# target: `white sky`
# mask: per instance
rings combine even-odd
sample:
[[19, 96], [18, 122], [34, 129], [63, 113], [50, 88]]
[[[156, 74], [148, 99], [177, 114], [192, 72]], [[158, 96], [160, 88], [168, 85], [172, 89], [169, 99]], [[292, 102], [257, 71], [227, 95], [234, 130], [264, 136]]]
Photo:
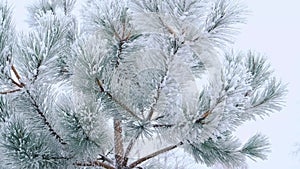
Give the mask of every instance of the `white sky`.
[[242, 31], [237, 42], [236, 46], [242, 49], [253, 49], [263, 53], [268, 57], [278, 76], [281, 77], [284, 82], [289, 83], [289, 93], [287, 97], [287, 105], [281, 112], [273, 114], [268, 118], [244, 125], [239, 132], [240, 132], [242, 136], [254, 133], [259, 131], [269, 136], [272, 146], [272, 152], [267, 161], [259, 161], [256, 163], [250, 163], [250, 169], [300, 169], [300, 153], [298, 157], [292, 154], [296, 148], [295, 146], [296, 142], [300, 142], [300, 115], [299, 111], [300, 99], [300, 91], [298, 87], [300, 87], [300, 77], [299, 79], [300, 68], [298, 65], [300, 62], [300, 19], [299, 21], [300, 13], [299, 7], [300, 5], [300, 0], [245, 0], [246, 3], [252, 12], [248, 23]]
[[[284, 82], [289, 83], [289, 93], [287, 97], [287, 105], [281, 112], [272, 114], [270, 117], [243, 125], [238, 132], [239, 137], [244, 140], [257, 132], [261, 132], [269, 137], [272, 145], [272, 152], [269, 156], [268, 160], [264, 161], [259, 161], [255, 163], [249, 160], [249, 169], [300, 169], [300, 153], [298, 157], [292, 154], [296, 149], [295, 144], [300, 141], [300, 115], [299, 111], [300, 99], [300, 90], [297, 89], [300, 87], [300, 66], [298, 66], [300, 59], [300, 9], [300, 0], [244, 0], [247, 5], [252, 12], [248, 19], [248, 23], [243, 27], [236, 43], [236, 48], [244, 50], [252, 49], [260, 52], [268, 57], [277, 74]], [[7, 0], [14, 5], [15, 13], [14, 18], [18, 30], [27, 29], [24, 25], [25, 15], [26, 14], [24, 5], [35, 1], [29, 0]]]

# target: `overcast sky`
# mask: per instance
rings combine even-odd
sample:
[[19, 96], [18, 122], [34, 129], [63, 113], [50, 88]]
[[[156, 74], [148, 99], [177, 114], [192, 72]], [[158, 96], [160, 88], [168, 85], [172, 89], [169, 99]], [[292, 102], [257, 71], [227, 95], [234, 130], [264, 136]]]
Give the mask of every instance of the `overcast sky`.
[[243, 28], [236, 45], [239, 48], [244, 49], [253, 49], [267, 55], [279, 77], [281, 77], [284, 82], [288, 83], [289, 91], [286, 106], [281, 112], [273, 114], [268, 118], [244, 125], [241, 129], [240, 132], [243, 136], [259, 131], [269, 136], [272, 146], [272, 152], [267, 161], [259, 161], [256, 163], [250, 163], [250, 169], [300, 169], [300, 153], [298, 157], [292, 154], [296, 149], [295, 144], [300, 141], [300, 96], [299, 88], [300, 86], [300, 68], [299, 64], [300, 58], [300, 9], [300, 0], [247, 0], [246, 3], [252, 12], [249, 18], [248, 24]]
[[[300, 152], [297, 158], [293, 153], [296, 149], [295, 143], [300, 142], [300, 114], [299, 110], [300, 100], [300, 92], [298, 87], [300, 87], [300, 67], [299, 63], [300, 57], [300, 0], [245, 0], [245, 2], [251, 11], [252, 11], [248, 18], [248, 23], [243, 27], [236, 43], [236, 49], [246, 50], [250, 49], [258, 51], [267, 56], [275, 69], [276, 73], [284, 82], [288, 83], [289, 91], [286, 106], [281, 112], [273, 114], [263, 120], [259, 120], [255, 122], [251, 122], [244, 125], [238, 130], [238, 136], [243, 140], [258, 132], [266, 134], [270, 139], [272, 146], [272, 152], [269, 156], [269, 159], [265, 161], [258, 161], [255, 163], [249, 160], [249, 169], [300, 169]], [[15, 14], [15, 22], [18, 30], [24, 29], [25, 11], [24, 5], [35, 1], [29, 0], [7, 0], [14, 4]]]

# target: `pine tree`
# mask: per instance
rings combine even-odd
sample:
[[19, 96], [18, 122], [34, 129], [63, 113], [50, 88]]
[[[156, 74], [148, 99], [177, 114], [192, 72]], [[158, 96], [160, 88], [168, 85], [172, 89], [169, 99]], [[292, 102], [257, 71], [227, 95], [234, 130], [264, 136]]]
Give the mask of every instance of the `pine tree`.
[[270, 150], [267, 138], [261, 134], [256, 134], [243, 144], [234, 135], [235, 130], [244, 122], [261, 118], [281, 109], [286, 88], [274, 75], [270, 65], [265, 57], [256, 52], [237, 52], [231, 49], [240, 24], [245, 23], [246, 10], [238, 1], [225, 0], [88, 0], [83, 9], [81, 21], [74, 13], [75, 0], [39, 0], [28, 7], [30, 31], [26, 33], [16, 33], [12, 21], [12, 9], [6, 2], [0, 1], [0, 133], [1, 168], [103, 168], [107, 169], [160, 168], [178, 168], [178, 163], [184, 168], [189, 168], [185, 165], [191, 156], [195, 163], [201, 163], [209, 166], [220, 164], [230, 168], [236, 168], [244, 165], [247, 157], [254, 160], [267, 158], [266, 153]]

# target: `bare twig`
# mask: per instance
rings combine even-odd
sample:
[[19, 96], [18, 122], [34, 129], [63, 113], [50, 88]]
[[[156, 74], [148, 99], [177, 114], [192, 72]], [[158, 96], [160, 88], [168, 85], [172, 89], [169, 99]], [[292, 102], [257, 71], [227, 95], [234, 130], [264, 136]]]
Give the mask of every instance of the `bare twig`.
[[153, 153], [139, 159], [129, 165], [129, 168], [133, 168], [140, 164], [141, 163], [142, 163], [148, 160], [161, 154], [165, 153], [174, 149], [181, 145], [183, 145], [183, 142], [181, 142], [175, 145], [170, 146], [157, 151]]
[[11, 67], [11, 68], [17, 79], [20, 80], [21, 78], [19, 74], [15, 68], [13, 64]]
[[6, 95], [7, 94], [14, 93], [22, 90], [20, 89], [13, 89], [15, 90], [3, 91], [5, 92], [0, 92], [0, 94]]
[[93, 161], [91, 162], [85, 162], [83, 163], [79, 162], [73, 163], [73, 165], [78, 166], [98, 166], [102, 167], [106, 169], [115, 169], [114, 167], [109, 165], [102, 162], [97, 161]]
[[112, 160], [106, 156], [101, 154], [99, 155], [100, 157], [96, 159], [98, 160], [102, 160], [104, 162], [105, 161], [111, 164], [115, 163], [112, 161], [114, 160]]
[[210, 110], [208, 110], [203, 114], [202, 114], [200, 118], [195, 121], [195, 123], [198, 123], [203, 125], [204, 124], [205, 124], [204, 120], [212, 113], [217, 106], [218, 105], [224, 100], [225, 96], [224, 94], [223, 96], [221, 96], [218, 98], [217, 99], [216, 103], [212, 106], [211, 106]]
[[[22, 90], [20, 89], [22, 88], [26, 85], [25, 84], [18, 82], [7, 74], [2, 71], [1, 71], [6, 77], [7, 78], [14, 84], [18, 87], [20, 88], [16, 89], [13, 89], [9, 90], [0, 92], [0, 94], [6, 95], [7, 94], [14, 93]], [[14, 74], [18, 81], [21, 79], [21, 78], [15, 67], [12, 64], [11, 69], [13, 74]]]
[[156, 128], [170, 128], [174, 126], [174, 124], [154, 124], [153, 127]]
[[124, 40], [125, 33], [126, 29], [126, 24], [124, 22], [122, 25], [122, 36], [121, 34], [122, 40]]
[[15, 79], [9, 78], [12, 82], [14, 84], [20, 88], [22, 88], [26, 85], [23, 83], [19, 83], [14, 80]]
[[117, 39], [122, 40], [122, 39], [118, 33], [116, 32], [114, 33], [117, 38]]
[[100, 80], [97, 78], [96, 79], [97, 84], [100, 89], [100, 91], [101, 93], [105, 91]]
[[125, 151], [123, 162], [123, 166], [126, 166], [128, 162], [128, 158], [129, 154], [131, 151], [135, 143], [139, 137], [141, 133], [140, 131], [137, 135], [136, 133], [136, 137], [135, 135], [130, 141]]
[[[26, 85], [25, 84], [18, 82], [11, 77], [7, 75], [5, 76], [7, 76], [9, 80], [11, 80], [13, 84], [14, 84], [20, 88], [22, 88]], [[13, 64], [11, 67], [11, 69], [13, 73], [17, 79], [19, 82], [21, 78], [18, 72], [14, 66]]]
[[195, 123], [206, 124], [202, 121], [205, 120], [208, 116], [209, 114], [210, 116], [211, 112], [212, 111], [208, 111], [204, 113], [200, 118], [195, 121]]
[[129, 40], [131, 36], [131, 32], [129, 32], [125, 38], [124, 40], [127, 41]]
[[169, 33], [175, 36], [176, 36], [176, 32], [169, 26], [166, 24], [160, 16], [158, 16], [158, 18], [162, 25], [163, 26], [166, 28]]

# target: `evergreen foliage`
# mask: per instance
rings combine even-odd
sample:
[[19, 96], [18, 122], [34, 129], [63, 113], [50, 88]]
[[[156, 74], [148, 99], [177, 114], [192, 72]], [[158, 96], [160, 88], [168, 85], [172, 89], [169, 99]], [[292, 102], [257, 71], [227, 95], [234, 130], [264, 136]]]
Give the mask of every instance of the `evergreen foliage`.
[[[230, 168], [237, 168], [244, 165], [247, 157], [253, 160], [261, 159], [265, 160], [270, 145], [266, 137], [260, 134], [255, 134], [244, 145], [234, 135], [235, 130], [246, 121], [262, 118], [282, 108], [286, 87], [274, 75], [270, 65], [264, 56], [252, 51], [245, 53], [231, 50], [239, 25], [245, 22], [246, 11], [238, 1], [223, 0], [87, 0], [81, 21], [74, 14], [75, 0], [38, 0], [28, 8], [30, 32], [21, 34], [16, 33], [12, 21], [12, 8], [5, 2], [0, 0], [0, 153], [0, 168], [104, 168], [108, 169], [159, 168], [195, 168], [197, 162], [209, 166], [220, 164]], [[193, 161], [195, 165], [188, 165], [187, 161]]]

